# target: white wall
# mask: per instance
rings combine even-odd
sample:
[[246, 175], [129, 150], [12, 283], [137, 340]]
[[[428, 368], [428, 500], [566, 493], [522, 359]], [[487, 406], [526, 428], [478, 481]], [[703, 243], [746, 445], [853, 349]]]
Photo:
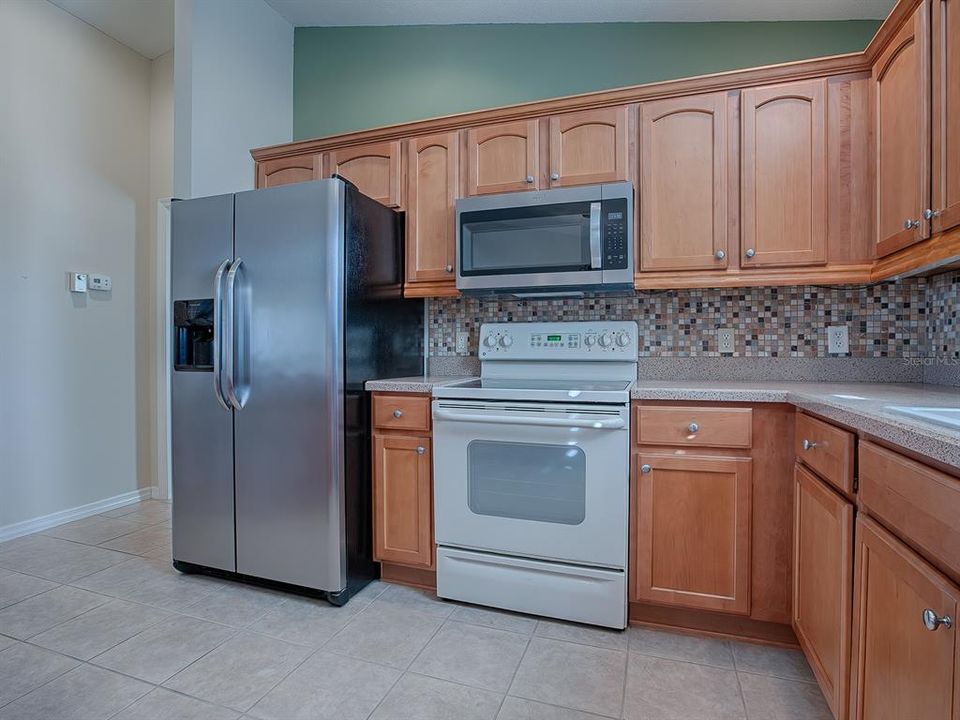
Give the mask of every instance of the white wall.
[[[34, 0], [1, 0], [0, 11], [0, 291], [0, 527], [137, 489], [137, 344], [136, 339], [138, 255], [148, 249], [150, 62], [51, 4]], [[113, 292], [74, 296], [66, 290], [65, 271], [103, 272], [113, 277]]]
[[177, 197], [186, 198], [240, 191], [254, 187], [254, 165], [249, 153], [251, 148], [290, 141], [292, 137], [293, 91], [293, 27], [262, 0], [176, 0], [175, 11], [175, 112], [174, 190]]

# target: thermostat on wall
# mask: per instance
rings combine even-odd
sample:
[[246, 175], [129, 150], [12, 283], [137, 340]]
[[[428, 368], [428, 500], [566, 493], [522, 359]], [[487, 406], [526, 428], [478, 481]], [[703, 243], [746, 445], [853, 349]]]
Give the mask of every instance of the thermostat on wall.
[[93, 274], [89, 276], [89, 281], [88, 286], [90, 290], [110, 291], [112, 287], [112, 282], [110, 276]]

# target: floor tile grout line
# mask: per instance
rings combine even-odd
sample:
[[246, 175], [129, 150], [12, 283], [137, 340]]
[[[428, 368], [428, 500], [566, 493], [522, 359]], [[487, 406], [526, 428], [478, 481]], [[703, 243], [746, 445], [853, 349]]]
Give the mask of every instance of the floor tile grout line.
[[622, 687], [619, 717], [624, 719], [626, 712], [626, 697], [627, 685], [629, 681], [629, 671], [631, 654], [629, 650], [629, 635], [627, 641], [627, 652], [625, 653], [624, 678]]
[[[34, 692], [81, 666], [83, 662], [67, 656], [62, 656], [75, 661], [77, 664], [58, 674], [54, 677], [24, 693], [6, 702], [0, 703], [0, 709], [1, 709]], [[10, 648], [5, 648], [0, 653], [5, 652], [16, 645], [11, 645]], [[26, 644], [30, 644], [23, 641], [17, 641]]]
[[807, 679], [774, 674], [748, 670], [739, 670], [738, 668], [737, 673], [759, 677], [764, 677], [782, 681], [800, 683], [806, 685], [818, 685], [816, 678], [811, 679]]
[[[535, 635], [537, 625], [535, 625], [533, 631], [528, 637], [522, 654], [518, 663], [511, 676], [511, 678], [497, 711], [495, 718], [498, 718], [502, 710], [507, 697], [510, 695], [510, 691], [515, 683], [516, 677], [529, 649]], [[540, 624], [538, 620], [536, 624]]]

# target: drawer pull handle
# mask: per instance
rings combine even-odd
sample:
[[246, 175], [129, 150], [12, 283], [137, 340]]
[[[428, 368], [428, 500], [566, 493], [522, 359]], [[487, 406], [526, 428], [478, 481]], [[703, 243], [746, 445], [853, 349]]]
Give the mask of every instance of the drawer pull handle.
[[699, 425], [695, 422], [691, 422], [688, 426], [687, 430], [688, 428], [689, 433], [694, 434], [698, 432], [700, 428], [699, 429]]
[[649, 474], [650, 473], [652, 469], [650, 465], [648, 464], [643, 464], [640, 469], [641, 473], [645, 474]]
[[403, 416], [403, 412], [399, 409], [395, 409], [393, 412], [393, 416], [398, 419], [402, 417]]
[[419, 455], [423, 455], [426, 449], [422, 446], [418, 446], [416, 449], [417, 454]]
[[932, 632], [937, 630], [941, 625], [948, 629], [952, 628], [953, 620], [949, 615], [942, 616], [938, 616], [934, 610], [928, 608], [923, 610], [922, 615], [923, 623], [926, 629]]
[[817, 448], [817, 443], [804, 439], [802, 442], [802, 446], [803, 450], [811, 450]]
[[534, 181], [534, 177], [532, 175], [528, 175], [527, 177], [526, 175], [525, 182], [531, 185]]
[[920, 225], [920, 219], [906, 219], [904, 222], [904, 229], [908, 230], [918, 228]]

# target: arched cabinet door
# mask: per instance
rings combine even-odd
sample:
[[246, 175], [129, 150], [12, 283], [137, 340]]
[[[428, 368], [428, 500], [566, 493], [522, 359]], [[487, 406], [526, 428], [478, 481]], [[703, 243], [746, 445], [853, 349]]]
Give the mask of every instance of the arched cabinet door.
[[741, 143], [742, 170], [741, 181], [741, 234], [740, 262], [742, 268], [823, 264], [827, 259], [827, 124], [826, 79], [747, 89], [741, 95], [742, 138]]
[[321, 166], [321, 154], [305, 154], [264, 161], [257, 164], [256, 188], [264, 188], [319, 179], [322, 177]]
[[960, 224], [960, 80], [960, 0], [933, 0], [933, 53], [933, 163], [932, 232], [942, 232]]
[[399, 208], [403, 206], [401, 175], [401, 141], [388, 141], [339, 149], [327, 153], [327, 176], [337, 174], [352, 182], [361, 192], [388, 207]]
[[539, 189], [539, 124], [537, 120], [524, 120], [468, 129], [466, 134], [467, 170], [466, 188], [468, 196]]
[[930, 223], [923, 211], [930, 208], [930, 54], [928, 5], [926, 1], [920, 4], [911, 19], [906, 22], [874, 63], [872, 70], [874, 113], [874, 164], [876, 176], [875, 236], [877, 257], [882, 257], [929, 237]]
[[549, 187], [557, 187], [614, 182], [628, 180], [628, 106], [617, 106], [553, 116], [549, 120], [550, 156], [549, 173]]
[[728, 171], [726, 93], [713, 93], [644, 103], [640, 107], [640, 266], [643, 271], [671, 270], [726, 269], [728, 261], [727, 234], [727, 207]]

